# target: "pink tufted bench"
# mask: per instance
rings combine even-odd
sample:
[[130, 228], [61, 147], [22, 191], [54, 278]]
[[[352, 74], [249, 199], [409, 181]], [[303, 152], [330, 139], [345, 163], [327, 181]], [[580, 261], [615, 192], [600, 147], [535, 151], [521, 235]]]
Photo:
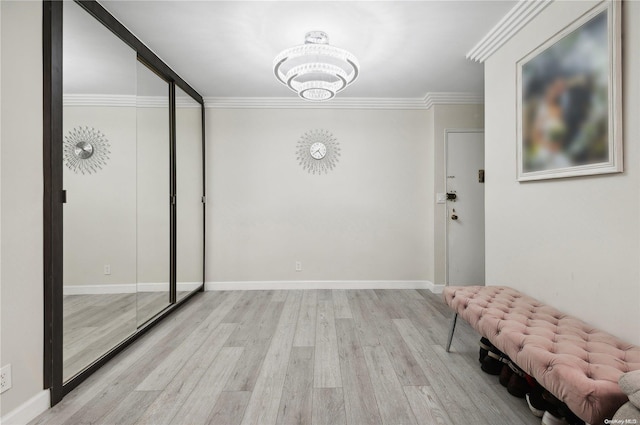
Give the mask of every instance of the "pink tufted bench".
[[618, 379], [623, 373], [640, 369], [640, 347], [622, 341], [612, 335], [599, 330], [574, 317], [565, 314], [509, 287], [493, 286], [480, 286], [458, 287], [446, 287], [443, 294], [446, 302], [455, 312], [447, 347], [449, 351], [458, 314], [481, 334], [550, 392], [569, 407], [576, 415], [589, 424], [603, 424], [604, 420], [613, 416], [617, 409], [627, 401], [627, 397], [618, 386]]

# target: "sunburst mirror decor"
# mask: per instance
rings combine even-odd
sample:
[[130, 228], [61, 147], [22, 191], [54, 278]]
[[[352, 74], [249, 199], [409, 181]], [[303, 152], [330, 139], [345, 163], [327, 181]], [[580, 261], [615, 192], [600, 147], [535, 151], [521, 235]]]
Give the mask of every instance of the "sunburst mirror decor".
[[70, 131], [64, 138], [64, 160], [68, 168], [75, 173], [91, 174], [100, 170], [106, 163], [109, 158], [109, 144], [104, 134], [93, 128], [79, 126]]
[[311, 130], [303, 134], [297, 144], [296, 149], [297, 160], [302, 167], [310, 173], [315, 174], [327, 173], [336, 166], [340, 155], [340, 148], [337, 140], [332, 133], [326, 130], [319, 129], [315, 130]]

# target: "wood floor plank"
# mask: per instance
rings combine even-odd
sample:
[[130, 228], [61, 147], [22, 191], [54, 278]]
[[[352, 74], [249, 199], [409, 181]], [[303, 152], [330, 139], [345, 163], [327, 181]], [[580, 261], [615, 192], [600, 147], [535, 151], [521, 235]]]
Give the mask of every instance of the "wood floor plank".
[[454, 423], [471, 423], [478, 418], [475, 414], [476, 407], [470, 400], [464, 389], [449, 372], [449, 362], [442, 363], [434, 351], [432, 346], [427, 343], [410, 320], [406, 319], [395, 319], [394, 323], [414, 355], [414, 357], [429, 379], [430, 385], [435, 391], [444, 409], [449, 415]]
[[[93, 423], [97, 423], [119, 406], [125, 398], [135, 389], [141, 378], [150, 374], [154, 368], [154, 364], [162, 359], [167, 357], [174, 349], [171, 347], [164, 347], [160, 350], [148, 353], [148, 357], [139, 360], [133, 364], [117, 378], [117, 382], [94, 396], [86, 405], [84, 409], [80, 409], [69, 418], [67, 423], [72, 424]], [[92, 405], [90, 409], [85, 408]]]
[[387, 314], [390, 319], [397, 319], [406, 318], [404, 312], [404, 306], [400, 303], [398, 301], [394, 294], [397, 291], [381, 290], [374, 290], [385, 310]]
[[294, 333], [302, 297], [301, 291], [289, 291], [282, 313], [268, 352], [264, 360], [251, 397], [248, 404], [242, 421], [242, 425], [270, 425], [276, 422], [289, 359], [293, 342]]
[[283, 310], [284, 302], [270, 302], [268, 307], [258, 325], [254, 327], [253, 331], [249, 336], [245, 349], [240, 360], [225, 387], [225, 391], [253, 391], [257, 379], [265, 357], [268, 351], [274, 333]]
[[336, 388], [342, 386], [335, 323], [332, 301], [318, 301], [315, 350], [314, 385], [315, 388]]
[[[427, 385], [428, 383], [426, 376], [418, 364], [394, 325], [386, 307], [377, 295], [374, 297], [365, 297], [362, 302], [366, 309], [370, 312], [370, 316], [376, 329], [376, 333], [381, 344], [385, 349], [400, 381], [401, 385], [406, 386]], [[384, 297], [386, 291], [379, 291], [380, 295]], [[366, 292], [365, 295], [378, 294], [373, 292]]]
[[414, 414], [419, 425], [446, 425], [454, 423], [449, 417], [440, 403], [433, 389], [428, 386], [406, 386], [404, 391]]
[[309, 291], [304, 291], [302, 300], [301, 309], [299, 314], [293, 346], [298, 347], [306, 347], [315, 345], [315, 339], [317, 312], [318, 294], [317, 290], [307, 290]]
[[287, 300], [289, 291], [283, 290], [275, 290], [277, 291], [273, 291], [272, 297], [272, 301], [279, 302], [284, 302]]
[[216, 359], [226, 340], [237, 327], [237, 323], [221, 323], [207, 338], [188, 362], [180, 370], [152, 404], [147, 408], [137, 421], [137, 425], [163, 425], [169, 423], [195, 388], [202, 377], [211, 364]]
[[406, 292], [395, 294], [405, 306], [406, 317], [414, 324], [429, 343], [436, 344], [445, 344], [447, 337], [447, 329], [442, 326], [433, 326], [434, 323], [449, 323], [449, 321], [431, 308], [425, 304], [424, 297], [420, 300], [407, 296]]
[[97, 394], [101, 393], [113, 383], [117, 383], [122, 374], [142, 358], [150, 358], [149, 354], [152, 350], [156, 351], [168, 346], [170, 342], [175, 345], [187, 337], [192, 326], [201, 322], [229, 296], [230, 292], [223, 291], [208, 297], [199, 294], [186, 305], [159, 324], [155, 326], [153, 330], [147, 333], [105, 365], [64, 398], [61, 402], [34, 420], [30, 425], [66, 425], [71, 417], [94, 401]]
[[312, 425], [345, 425], [346, 421], [343, 392], [342, 388], [315, 388], [313, 391], [313, 416]]
[[119, 425], [131, 425], [135, 424], [139, 417], [154, 400], [159, 396], [160, 392], [158, 391], [133, 391], [114, 409], [103, 419], [99, 422], [106, 425], [116, 424]]
[[447, 316], [452, 312], [444, 301], [442, 294], [435, 294], [428, 290], [423, 289], [415, 290], [422, 298], [428, 302], [430, 308], [432, 308], [445, 318]]
[[233, 391], [231, 392], [223, 391], [218, 398], [206, 423], [209, 425], [240, 425], [246, 406], [249, 400], [251, 393], [247, 391]]
[[169, 286], [167, 282], [164, 292], [137, 292], [136, 297], [137, 308], [136, 315], [136, 320], [138, 325], [141, 325], [155, 316], [170, 305]]
[[353, 315], [346, 294], [346, 290], [341, 290], [335, 289], [331, 291], [334, 305], [335, 319], [352, 319]]
[[314, 351], [313, 347], [293, 347], [289, 363], [278, 414], [277, 425], [311, 425], [313, 396], [313, 363]]
[[[451, 315], [439, 295], [411, 290], [325, 291], [318, 297], [318, 291], [265, 291], [267, 298], [254, 292], [246, 306], [229, 314], [229, 304], [237, 302], [245, 293], [234, 291], [199, 293], [183, 307], [165, 319], [68, 394], [59, 404], [34, 420], [30, 425], [130, 424], [145, 425], [165, 425], [171, 421], [186, 425], [214, 424], [218, 425], [294, 423], [345, 423], [349, 425], [414, 424], [456, 424], [539, 425], [539, 419], [531, 415], [525, 401], [510, 396], [498, 383], [496, 379], [481, 372], [477, 361], [478, 335], [465, 321], [458, 323], [452, 353], [443, 351]], [[312, 388], [316, 365], [316, 341], [325, 331], [317, 332], [319, 311], [327, 324], [334, 323], [341, 388]], [[172, 374], [162, 391], [136, 391], [140, 384], [158, 372], [158, 366], [172, 356], [179, 364], [166, 368]], [[408, 376], [396, 357], [405, 357], [408, 352], [426, 378], [427, 385], [401, 385]], [[313, 326], [306, 326], [307, 336], [300, 329], [303, 301], [309, 304], [306, 309], [315, 311]], [[110, 302], [122, 306], [120, 295], [91, 300], [92, 305], [108, 311]], [[76, 327], [70, 345], [77, 349], [83, 340], [81, 327]], [[81, 298], [73, 298], [75, 308], [82, 309]], [[307, 346], [294, 347], [293, 342], [306, 340]], [[337, 318], [348, 315], [345, 298], [353, 318]], [[224, 391], [233, 388], [247, 388], [242, 391]], [[223, 324], [220, 317], [235, 321]], [[333, 319], [325, 311], [333, 309]], [[183, 353], [186, 359], [179, 358], [176, 353]]]
[[247, 314], [259, 300], [259, 296], [261, 291], [245, 291], [237, 301], [235, 304], [221, 320], [224, 323], [240, 323], [243, 317], [247, 315]]
[[158, 365], [154, 370], [136, 389], [139, 391], [144, 391], [163, 390], [194, 353], [203, 343], [211, 332], [218, 326], [240, 298], [240, 293], [235, 296], [228, 299], [226, 303], [217, 309], [209, 316], [207, 321], [203, 323], [194, 330], [183, 343]]
[[508, 405], [500, 401], [496, 393], [497, 391], [504, 392], [504, 388], [496, 384], [495, 376], [488, 375], [483, 373], [477, 364], [472, 367], [463, 360], [459, 353], [454, 352], [448, 353], [440, 346], [438, 345], [433, 347], [434, 351], [442, 362], [449, 362], [451, 373], [461, 386], [465, 388], [467, 396], [476, 407], [476, 411], [487, 421], [492, 421], [493, 424], [500, 425], [520, 425], [525, 423], [518, 416]]
[[239, 346], [246, 347], [247, 342], [254, 333], [256, 322], [259, 322], [270, 304], [273, 291], [250, 291], [255, 293], [254, 299], [252, 303], [245, 308], [244, 314], [237, 319], [238, 326], [227, 342], [226, 346]]
[[332, 301], [332, 290], [328, 289], [320, 289], [322, 290], [318, 290], [318, 300], [319, 302], [326, 301]]
[[416, 420], [409, 404], [385, 349], [381, 346], [369, 347], [363, 347], [363, 349], [374, 391], [379, 409], [384, 425], [417, 425]]
[[231, 374], [244, 348], [242, 347], [223, 347], [218, 354], [215, 361], [211, 364], [187, 399], [183, 402], [181, 407], [171, 423], [175, 425], [192, 424], [202, 424], [206, 422], [210, 416], [214, 406], [223, 388], [224, 384]]
[[363, 351], [357, 336], [353, 319], [337, 319], [336, 328], [342, 381], [344, 392], [346, 420], [348, 425], [358, 425], [363, 424], [378, 425], [382, 423]]
[[363, 291], [357, 291], [347, 291], [347, 297], [353, 316], [360, 341], [362, 346], [375, 346], [380, 344], [377, 334], [377, 330], [375, 327], [371, 313], [367, 308], [365, 301], [366, 297]]

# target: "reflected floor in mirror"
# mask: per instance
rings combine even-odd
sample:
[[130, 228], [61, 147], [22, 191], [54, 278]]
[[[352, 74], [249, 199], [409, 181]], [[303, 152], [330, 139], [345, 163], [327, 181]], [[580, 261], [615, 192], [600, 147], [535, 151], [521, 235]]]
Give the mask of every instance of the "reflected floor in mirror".
[[[143, 323], [154, 316], [168, 306], [168, 294], [164, 292], [147, 292], [143, 293], [85, 295], [64, 295], [63, 378], [64, 382], [68, 380], [136, 331], [138, 321]], [[189, 292], [178, 292], [179, 299]]]
[[450, 354], [444, 348], [452, 314], [439, 295], [420, 290], [300, 290], [296, 291], [225, 291], [199, 293], [183, 307], [148, 332], [72, 391], [57, 405], [34, 420], [30, 424], [189, 424], [261, 424], [354, 424], [460, 424], [527, 425], [540, 424], [540, 419], [533, 416], [524, 400], [512, 397], [498, 382], [497, 377], [484, 374], [478, 362], [478, 335], [465, 321], [459, 322]]

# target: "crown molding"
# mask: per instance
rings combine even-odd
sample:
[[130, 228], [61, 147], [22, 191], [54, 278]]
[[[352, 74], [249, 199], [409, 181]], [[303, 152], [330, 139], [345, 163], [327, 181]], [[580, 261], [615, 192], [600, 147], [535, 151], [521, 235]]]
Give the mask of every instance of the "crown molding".
[[467, 54], [465, 58], [482, 63], [492, 55], [497, 50], [509, 40], [521, 29], [526, 25], [551, 3], [554, 0], [520, 0]]
[[105, 107], [103, 106], [112, 107], [136, 107], [136, 95], [115, 95], [93, 94], [63, 94], [63, 106], [86, 106]]
[[431, 92], [421, 98], [338, 98], [325, 102], [310, 102], [294, 97], [204, 97], [205, 108], [220, 109], [369, 109], [392, 110], [426, 110], [434, 105], [443, 104], [482, 104], [484, 100], [483, 95], [469, 92]]
[[484, 96], [478, 93], [464, 92], [429, 92], [424, 99], [425, 107], [422, 109], [428, 109], [435, 105], [462, 104], [484, 104]]
[[[328, 102], [310, 102], [294, 97], [208, 97], [204, 99], [206, 108], [221, 109], [368, 109], [391, 110], [426, 110], [435, 105], [452, 104], [482, 104], [484, 99], [482, 94], [467, 92], [430, 92], [421, 98], [342, 98], [334, 99]], [[63, 96], [63, 106], [123, 107], [156, 108], [167, 107], [167, 97], [157, 96], [113, 95], [88, 94], [68, 94]], [[176, 104], [177, 108], [200, 108], [199, 104], [190, 98], [176, 98]]]
[[[105, 107], [128, 107], [151, 108], [168, 108], [168, 98], [164, 96], [147, 96], [125, 95], [84, 94], [65, 94], [63, 97], [63, 106], [82, 106]], [[176, 97], [176, 108], [200, 108], [200, 104], [189, 97]]]

